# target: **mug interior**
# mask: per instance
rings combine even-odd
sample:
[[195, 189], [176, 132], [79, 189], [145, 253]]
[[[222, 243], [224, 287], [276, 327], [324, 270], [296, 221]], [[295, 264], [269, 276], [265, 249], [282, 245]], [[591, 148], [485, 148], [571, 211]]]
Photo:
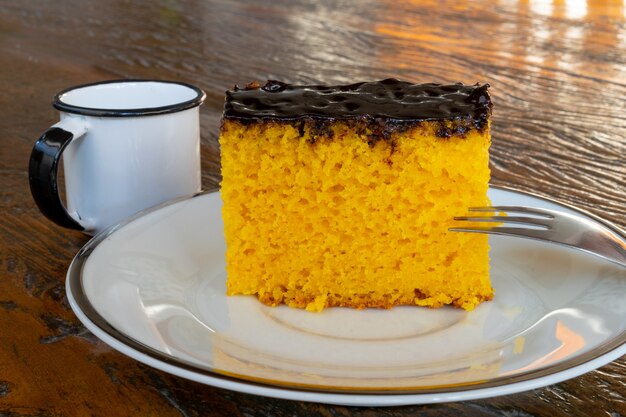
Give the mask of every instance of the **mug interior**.
[[151, 80], [119, 80], [92, 84], [75, 87], [61, 92], [55, 98], [53, 105], [58, 109], [66, 112], [99, 116], [119, 116], [157, 114], [180, 111], [199, 105], [203, 102], [205, 95], [199, 88], [185, 83]]

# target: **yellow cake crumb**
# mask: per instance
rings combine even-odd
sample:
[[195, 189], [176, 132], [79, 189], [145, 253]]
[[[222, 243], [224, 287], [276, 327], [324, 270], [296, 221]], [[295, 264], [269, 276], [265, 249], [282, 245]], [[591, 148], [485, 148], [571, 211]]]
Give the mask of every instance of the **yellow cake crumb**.
[[422, 122], [406, 130], [395, 132], [391, 140], [372, 141], [367, 131], [357, 132], [341, 121], [331, 122], [325, 132], [316, 131], [311, 123], [299, 125], [275, 120], [261, 123], [245, 123], [235, 120], [223, 120], [220, 138], [222, 171], [221, 191], [227, 250], [227, 293], [256, 295], [266, 305], [283, 304], [316, 312], [331, 306], [390, 308], [399, 305], [438, 307], [451, 304], [469, 311], [494, 295], [489, 278], [488, 240], [486, 235], [448, 232], [455, 216], [464, 214], [468, 207], [489, 205], [487, 191], [489, 178], [488, 153], [490, 142], [489, 125], [481, 131], [474, 129], [465, 134], [442, 138], [436, 134], [442, 123]]

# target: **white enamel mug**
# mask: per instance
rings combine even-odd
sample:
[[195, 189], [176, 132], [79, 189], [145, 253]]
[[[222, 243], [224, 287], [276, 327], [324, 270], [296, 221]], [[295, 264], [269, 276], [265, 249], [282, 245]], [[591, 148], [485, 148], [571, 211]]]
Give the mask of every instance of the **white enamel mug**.
[[[60, 92], [54, 97], [53, 106], [60, 111], [60, 121], [45, 132], [34, 145], [29, 164], [29, 178], [32, 195], [42, 213], [58, 225], [95, 234], [142, 210], [174, 198], [195, 193], [201, 190], [199, 108], [205, 98], [204, 91], [186, 83], [152, 80], [117, 80], [77, 86]], [[66, 206], [62, 203], [57, 184], [57, 169], [62, 154], [65, 182]]]

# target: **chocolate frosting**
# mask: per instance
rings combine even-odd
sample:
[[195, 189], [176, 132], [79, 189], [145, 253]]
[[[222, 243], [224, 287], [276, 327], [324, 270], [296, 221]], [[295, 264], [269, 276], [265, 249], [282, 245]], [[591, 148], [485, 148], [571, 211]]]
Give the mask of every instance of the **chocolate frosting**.
[[395, 79], [387, 79], [380, 81], [334, 86], [310, 85], [292, 85], [270, 79], [264, 86], [254, 83], [242, 88], [238, 87], [226, 92], [226, 101], [224, 111], [224, 118], [238, 120], [242, 122], [267, 121], [288, 121], [310, 119], [321, 121], [371, 119], [396, 125], [403, 125], [424, 121], [453, 122], [454, 126], [464, 127], [459, 132], [455, 128], [447, 133], [444, 126], [441, 136], [463, 133], [472, 127], [481, 130], [486, 126], [491, 113], [492, 104], [488, 90], [488, 84], [470, 86], [461, 84], [444, 85], [435, 83], [415, 84]]

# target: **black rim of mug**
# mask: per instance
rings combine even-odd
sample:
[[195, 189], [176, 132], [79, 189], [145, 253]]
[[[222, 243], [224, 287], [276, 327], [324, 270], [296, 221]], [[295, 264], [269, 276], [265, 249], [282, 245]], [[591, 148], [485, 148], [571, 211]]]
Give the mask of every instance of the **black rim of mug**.
[[[104, 117], [133, 117], [165, 114], [178, 112], [199, 106], [204, 102], [206, 95], [203, 90], [193, 85], [184, 82], [150, 79], [122, 79], [118, 80], [112, 80], [90, 83], [71, 87], [61, 91], [55, 95], [52, 103], [55, 108], [61, 111], [69, 113], [91, 116]], [[166, 84], [173, 84], [185, 87], [193, 90], [197, 95], [193, 98], [186, 101], [165, 106], [144, 108], [124, 109], [111, 109], [84, 107], [69, 104], [62, 101], [62, 97], [68, 92], [83, 88], [116, 83], [145, 83], [147, 82]]]

